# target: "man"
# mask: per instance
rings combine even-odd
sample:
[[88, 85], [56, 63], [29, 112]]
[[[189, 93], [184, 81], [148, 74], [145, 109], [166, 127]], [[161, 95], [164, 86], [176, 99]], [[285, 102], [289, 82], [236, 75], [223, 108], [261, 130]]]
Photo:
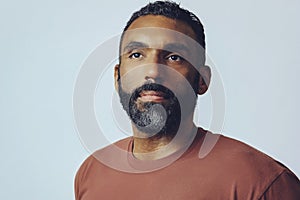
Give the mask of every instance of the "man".
[[115, 68], [115, 87], [119, 94], [121, 103], [132, 122], [133, 137], [127, 138], [94, 153], [82, 164], [76, 176], [75, 183], [75, 195], [77, 200], [100, 199], [231, 199], [300, 199], [300, 183], [297, 177], [286, 167], [266, 155], [247, 145], [224, 136], [211, 133], [195, 126], [193, 122], [193, 117], [197, 96], [205, 93], [208, 88], [211, 74], [209, 67], [205, 66], [205, 38], [202, 24], [195, 15], [171, 2], [158, 1], [147, 5], [132, 15], [123, 32], [120, 43], [120, 56], [119, 63]]

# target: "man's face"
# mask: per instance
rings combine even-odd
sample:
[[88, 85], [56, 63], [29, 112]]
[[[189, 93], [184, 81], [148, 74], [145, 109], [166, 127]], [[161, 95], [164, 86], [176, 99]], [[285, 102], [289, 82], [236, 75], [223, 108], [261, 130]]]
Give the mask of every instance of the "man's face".
[[[138, 18], [129, 26], [128, 30], [124, 35], [121, 45], [121, 56], [120, 65], [116, 67], [115, 79], [118, 80], [117, 86], [122, 104], [137, 128], [147, 133], [152, 134], [160, 132], [176, 132], [180, 123], [181, 117], [186, 117], [193, 114], [195, 104], [198, 91], [198, 86], [199, 76], [198, 72], [191, 63], [197, 63], [197, 53], [199, 56], [199, 51], [193, 43], [191, 38], [195, 39], [195, 33], [188, 25], [183, 22], [160, 16], [147, 15]], [[187, 114], [182, 113], [182, 101], [179, 99], [185, 99], [184, 104], [184, 110]]]

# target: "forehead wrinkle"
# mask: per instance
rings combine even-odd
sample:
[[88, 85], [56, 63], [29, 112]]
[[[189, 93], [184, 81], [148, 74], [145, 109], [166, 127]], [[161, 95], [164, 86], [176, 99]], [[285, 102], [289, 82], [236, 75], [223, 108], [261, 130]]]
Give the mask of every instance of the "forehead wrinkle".
[[130, 51], [133, 49], [140, 48], [149, 48], [149, 45], [145, 44], [147, 43], [136, 41], [130, 41], [128, 44], [127, 43], [123, 49], [123, 52]]
[[164, 50], [172, 52], [183, 52], [190, 53], [190, 48], [187, 47], [187, 45], [180, 43], [169, 43], [167, 44], [163, 47], [163, 51]]
[[[122, 47], [121, 50], [124, 51], [127, 46], [134, 46], [143, 48], [147, 48], [164, 49], [166, 45], [166, 47], [175, 47], [169, 49], [184, 49], [180, 47], [180, 45], [188, 47], [191, 39], [193, 39], [191, 37], [183, 33], [170, 29], [155, 27], [146, 27], [144, 28], [138, 28], [131, 30], [127, 30], [123, 35], [120, 42]], [[172, 45], [172, 43], [176, 44], [177, 45]], [[135, 45], [130, 45], [133, 44]]]
[[167, 51], [172, 52], [181, 52], [190, 53], [190, 50], [187, 45], [180, 43], [175, 42], [165, 43], [167, 44], [162, 44], [150, 45], [143, 42], [135, 41], [130, 41], [128, 44], [127, 43], [123, 49], [123, 52], [129, 52], [133, 50], [134, 49], [138, 49], [149, 48], [154, 49]]

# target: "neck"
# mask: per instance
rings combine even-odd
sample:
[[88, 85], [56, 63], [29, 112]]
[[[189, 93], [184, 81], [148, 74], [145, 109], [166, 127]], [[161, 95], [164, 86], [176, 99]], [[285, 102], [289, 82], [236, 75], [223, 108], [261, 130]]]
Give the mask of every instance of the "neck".
[[161, 135], [158, 134], [150, 137], [146, 137], [147, 133], [142, 133], [133, 125], [134, 141], [133, 142], [133, 153], [135, 157], [141, 160], [154, 160], [166, 157], [178, 151], [183, 148], [188, 144], [191, 144], [187, 141], [193, 136], [192, 132], [197, 130], [197, 129], [193, 122], [193, 118], [192, 116], [187, 119], [182, 121], [179, 130], [183, 130], [180, 135], [176, 136], [176, 142], [175, 139], [175, 135], [171, 133], [168, 133]]

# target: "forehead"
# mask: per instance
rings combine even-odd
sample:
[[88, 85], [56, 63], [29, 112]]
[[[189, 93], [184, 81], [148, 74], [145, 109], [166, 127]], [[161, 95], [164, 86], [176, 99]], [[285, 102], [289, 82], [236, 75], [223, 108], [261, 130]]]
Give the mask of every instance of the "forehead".
[[129, 26], [127, 30], [124, 34], [123, 39], [121, 45], [121, 50], [122, 52], [124, 47], [131, 42], [141, 42], [145, 44], [151, 48], [164, 49], [165, 45], [173, 43], [181, 44], [192, 48], [193, 44], [196, 40], [196, 36], [194, 32], [190, 26], [183, 21], [171, 19], [163, 16], [157, 15], [145, 15], [147, 16], [142, 16], [137, 19]]
[[138, 18], [134, 21], [132, 23], [128, 28], [128, 30], [130, 30], [139, 28], [152, 27], [164, 28], [169, 29], [180, 32], [194, 39], [196, 39], [196, 36], [194, 32], [190, 26], [186, 23], [180, 20], [177, 20], [173, 19], [160, 15], [146, 15]]

